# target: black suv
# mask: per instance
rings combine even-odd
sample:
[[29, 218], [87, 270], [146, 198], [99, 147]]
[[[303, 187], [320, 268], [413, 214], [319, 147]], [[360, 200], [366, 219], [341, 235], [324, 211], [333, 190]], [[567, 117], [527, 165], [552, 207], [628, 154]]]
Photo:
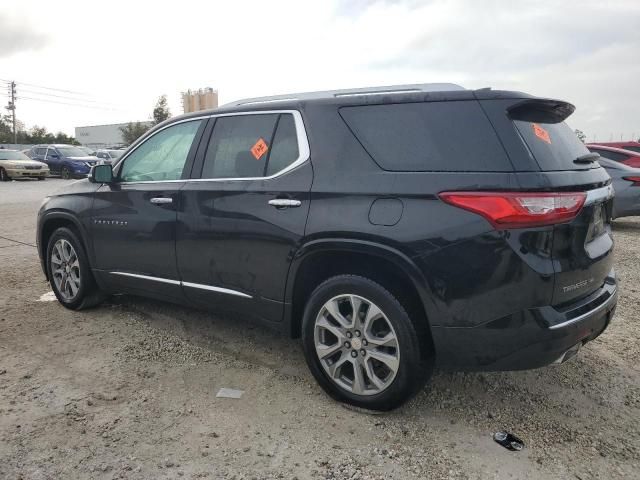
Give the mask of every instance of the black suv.
[[435, 366], [457, 369], [507, 370], [532, 368], [562, 362], [604, 331], [612, 317], [617, 297], [610, 228], [612, 193], [609, 177], [564, 121], [575, 109], [570, 103], [510, 91], [466, 90], [451, 83], [312, 93], [245, 100], [216, 109], [169, 119], [141, 137], [116, 164], [95, 166], [89, 177], [46, 199], [39, 213], [37, 239], [43, 269], [60, 303], [73, 310], [97, 304], [107, 293], [124, 292], [202, 307], [236, 310], [301, 339], [308, 364], [317, 381], [333, 398], [365, 408], [384, 410], [398, 406], [421, 387]]

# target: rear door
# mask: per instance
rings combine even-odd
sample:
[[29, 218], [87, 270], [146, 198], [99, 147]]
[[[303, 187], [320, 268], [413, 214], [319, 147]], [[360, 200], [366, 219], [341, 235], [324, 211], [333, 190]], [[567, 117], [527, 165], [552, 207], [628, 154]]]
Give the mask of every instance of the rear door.
[[563, 102], [531, 99], [527, 100], [495, 101], [487, 100], [482, 102], [509, 152], [513, 162], [522, 170], [518, 176], [523, 190], [572, 191], [586, 192], [586, 202], [574, 221], [554, 226], [552, 253], [555, 275], [552, 305], [569, 304], [601, 288], [612, 271], [613, 255], [613, 242], [610, 225], [613, 201], [613, 193], [610, 177], [572, 130], [564, 121], [573, 111], [573, 106]]
[[220, 116], [216, 119], [211, 132], [203, 138], [193, 174], [194, 180], [187, 183], [182, 191], [184, 206], [178, 213], [177, 258], [186, 296], [194, 302], [207, 306], [221, 306], [259, 316], [270, 321], [280, 321], [282, 317], [285, 286], [290, 262], [304, 232], [308, 213], [312, 173], [309, 157], [309, 148], [301, 116], [296, 110]]

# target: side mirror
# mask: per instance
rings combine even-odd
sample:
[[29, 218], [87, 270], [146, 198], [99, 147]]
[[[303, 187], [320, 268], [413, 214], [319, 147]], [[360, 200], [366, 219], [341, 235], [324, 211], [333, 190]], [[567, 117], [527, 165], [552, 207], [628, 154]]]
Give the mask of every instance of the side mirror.
[[100, 164], [94, 166], [91, 170], [89, 176], [89, 180], [93, 183], [113, 183], [113, 173], [112, 168], [110, 164]]

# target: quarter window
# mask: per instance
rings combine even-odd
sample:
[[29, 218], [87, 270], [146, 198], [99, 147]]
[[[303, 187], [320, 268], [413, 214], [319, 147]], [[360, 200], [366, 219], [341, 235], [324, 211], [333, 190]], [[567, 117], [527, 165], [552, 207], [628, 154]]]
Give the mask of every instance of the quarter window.
[[276, 174], [298, 159], [299, 152], [293, 115], [285, 113], [281, 114], [261, 114], [218, 117], [207, 149], [201, 178], [259, 178]]
[[154, 135], [140, 145], [125, 159], [119, 175], [120, 180], [125, 182], [148, 181], [158, 181], [177, 180], [181, 178], [188, 154], [202, 121], [196, 120], [178, 124], [168, 127]]
[[296, 160], [299, 156], [299, 150], [295, 124], [293, 115], [288, 114], [284, 114], [280, 117], [273, 141], [273, 147], [269, 157], [266, 172], [266, 176], [271, 176], [284, 169]]
[[340, 108], [339, 113], [353, 133], [373, 159], [382, 169], [392, 171], [477, 171], [481, 172], [492, 171], [506, 172], [514, 170], [493, 128], [477, 101], [451, 101], [369, 105]]

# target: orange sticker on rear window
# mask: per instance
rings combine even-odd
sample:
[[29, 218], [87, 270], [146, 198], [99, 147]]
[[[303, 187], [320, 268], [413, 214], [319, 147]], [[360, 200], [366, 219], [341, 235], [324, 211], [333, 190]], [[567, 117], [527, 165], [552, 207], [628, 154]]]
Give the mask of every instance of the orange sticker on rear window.
[[258, 160], [267, 152], [268, 148], [268, 147], [265, 141], [261, 138], [251, 147], [251, 149], [250, 150], [255, 159]]
[[539, 125], [535, 123], [532, 123], [532, 125], [535, 135], [540, 139], [550, 144], [551, 144], [551, 140], [548, 132], [543, 128]]

